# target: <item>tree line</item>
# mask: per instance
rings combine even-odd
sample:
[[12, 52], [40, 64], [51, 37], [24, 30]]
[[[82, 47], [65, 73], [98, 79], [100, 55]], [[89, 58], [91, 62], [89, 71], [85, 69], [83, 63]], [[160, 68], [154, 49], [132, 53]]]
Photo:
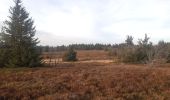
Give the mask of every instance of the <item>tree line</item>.
[[76, 50], [107, 50], [109, 48], [114, 47], [112, 48], [119, 46], [117, 44], [113, 45], [109, 44], [103, 44], [98, 43], [94, 44], [73, 44], [69, 45], [55, 46], [38, 46], [39, 50], [39, 51], [44, 52], [55, 52], [66, 51], [70, 48], [74, 48]]

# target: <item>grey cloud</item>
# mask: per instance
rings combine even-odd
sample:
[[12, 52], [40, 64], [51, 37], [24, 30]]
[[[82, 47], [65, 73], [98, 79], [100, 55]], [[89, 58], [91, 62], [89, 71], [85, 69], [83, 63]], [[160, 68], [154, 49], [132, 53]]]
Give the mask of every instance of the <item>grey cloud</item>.
[[47, 32], [41, 31], [37, 31], [36, 37], [38, 37], [40, 41], [39, 45], [51, 45], [52, 46], [61, 45], [65, 44], [66, 45], [71, 44], [75, 44], [78, 43], [76, 44], [84, 43], [88, 43], [86, 44], [91, 43], [97, 43], [100, 41], [96, 40], [92, 40], [88, 38], [72, 38], [61, 36], [57, 36], [53, 34]]

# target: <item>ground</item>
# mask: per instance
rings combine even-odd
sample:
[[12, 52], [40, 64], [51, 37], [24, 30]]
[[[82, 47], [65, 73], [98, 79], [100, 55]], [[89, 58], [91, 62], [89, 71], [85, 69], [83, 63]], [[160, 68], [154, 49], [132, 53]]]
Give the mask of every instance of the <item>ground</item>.
[[19, 99], [17, 100], [23, 99], [27, 100], [31, 99], [48, 100], [170, 100], [170, 68], [167, 67], [163, 68], [152, 67], [144, 65], [130, 65], [107, 63], [98, 63], [100, 62], [94, 63], [91, 62], [87, 63], [62, 63], [55, 67], [33, 68], [28, 68], [6, 69], [0, 69], [0, 100], [7, 99], [5, 100], [12, 99]]
[[115, 63], [112, 57], [109, 57], [107, 51], [96, 51], [78, 51], [78, 55], [79, 61], [70, 63], [66, 62], [58, 62], [55, 66], [51, 67], [47, 66], [43, 67], [31, 68], [4, 68], [0, 69], [0, 100], [32, 100], [36, 99], [41, 100], [170, 100], [170, 64], [162, 65], [141, 65], [127, 64]]

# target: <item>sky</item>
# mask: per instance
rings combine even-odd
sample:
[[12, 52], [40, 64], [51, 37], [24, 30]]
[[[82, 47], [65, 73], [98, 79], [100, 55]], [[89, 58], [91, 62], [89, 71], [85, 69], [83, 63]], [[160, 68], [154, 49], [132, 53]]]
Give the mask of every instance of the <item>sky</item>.
[[[127, 35], [132, 35], [134, 38], [134, 42], [138, 41], [139, 38], [143, 38], [146, 32], [150, 38], [152, 42], [156, 43], [160, 40], [164, 40], [170, 43], [170, 0], [23, 0], [23, 4], [26, 8], [30, 15], [34, 20], [37, 32], [35, 37], [38, 37], [40, 41], [40, 45], [49, 45], [53, 46], [60, 45], [65, 45], [77, 43], [101, 43], [105, 44], [109, 43], [113, 44], [117, 43], [121, 43], [125, 40]], [[7, 19], [9, 15], [9, 7], [14, 5], [12, 0], [0, 0], [0, 26], [2, 26], [2, 22]]]

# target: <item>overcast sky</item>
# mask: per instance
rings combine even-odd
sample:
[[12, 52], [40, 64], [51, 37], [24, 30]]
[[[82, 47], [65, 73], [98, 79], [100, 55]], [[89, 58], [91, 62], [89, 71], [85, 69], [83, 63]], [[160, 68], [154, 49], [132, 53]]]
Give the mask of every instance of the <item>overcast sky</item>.
[[[124, 42], [126, 35], [132, 35], [137, 42], [138, 38], [143, 38], [145, 33], [146, 33], [151, 37], [151, 41], [155, 43], [160, 40], [164, 40], [170, 42], [170, 0], [23, 0], [23, 4], [26, 8], [32, 18], [34, 19], [37, 31], [37, 36], [41, 42], [40, 45], [58, 45], [76, 43], [117, 43]], [[13, 6], [13, 0], [0, 0], [0, 24], [6, 19], [9, 14], [8, 9], [9, 11], [9, 6]]]

